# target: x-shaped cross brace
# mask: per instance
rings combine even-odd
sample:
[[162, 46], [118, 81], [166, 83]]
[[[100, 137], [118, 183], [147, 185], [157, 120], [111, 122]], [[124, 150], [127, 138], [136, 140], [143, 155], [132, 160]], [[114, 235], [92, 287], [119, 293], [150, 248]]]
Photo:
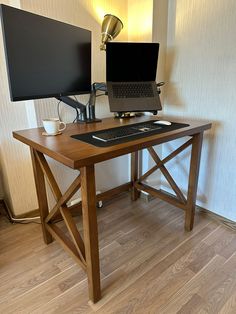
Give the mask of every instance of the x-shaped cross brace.
[[[203, 133], [197, 133], [182, 145], [172, 152], [166, 157], [162, 161], [159, 157], [155, 151], [152, 147], [146, 148], [155, 162], [157, 164], [138, 178], [138, 153], [136, 152], [132, 153], [131, 162], [132, 170], [131, 168], [132, 181], [133, 185], [132, 192], [132, 199], [134, 200], [138, 198], [138, 191], [144, 191], [163, 200], [168, 202], [173, 205], [185, 210], [185, 229], [188, 231], [192, 230], [194, 221], [195, 205], [199, 171], [202, 142]], [[188, 147], [191, 145], [192, 146], [191, 155], [189, 175], [187, 197], [184, 196], [184, 195], [178, 186], [165, 166], [166, 163], [175, 157]], [[173, 196], [162, 191], [163, 190], [158, 190], [142, 182], [144, 180], [158, 169], [159, 169], [166, 179], [175, 193], [176, 196]]]
[[[94, 302], [98, 301], [101, 297], [100, 284], [99, 258], [98, 249], [98, 239], [96, 206], [95, 176], [94, 175], [94, 165], [84, 167], [80, 169], [80, 173], [68, 188], [64, 194], [62, 194], [48, 164], [43, 154], [35, 149], [31, 149], [31, 153], [33, 164], [36, 186], [43, 232], [45, 244], [51, 243], [54, 237], [62, 246], [74, 259], [83, 269], [87, 274], [88, 278], [89, 294], [90, 299]], [[83, 238], [78, 230], [71, 213], [72, 208], [66, 205], [71, 198], [81, 187], [83, 198], [82, 206], [83, 228]], [[45, 177], [53, 194], [56, 201], [56, 204], [49, 213], [47, 199], [45, 181]], [[61, 217], [64, 221], [70, 235], [70, 239], [57, 225], [58, 217]], [[106, 192], [104, 196], [106, 199]]]

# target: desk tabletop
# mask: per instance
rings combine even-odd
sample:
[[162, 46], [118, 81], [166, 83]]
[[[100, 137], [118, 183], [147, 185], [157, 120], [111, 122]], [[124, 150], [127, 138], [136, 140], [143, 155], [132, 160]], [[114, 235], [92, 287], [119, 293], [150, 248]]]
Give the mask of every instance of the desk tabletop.
[[[100, 162], [133, 152], [145, 148], [163, 143], [186, 136], [191, 136], [211, 128], [211, 123], [204, 121], [186, 119], [186, 120], [174, 117], [161, 117], [161, 118], [145, 116], [121, 120], [120, 119], [108, 118], [103, 119], [101, 123], [81, 124], [74, 123], [68, 124], [66, 129], [61, 135], [53, 136], [42, 136], [43, 128], [36, 128], [17, 131], [13, 131], [13, 137], [39, 151], [71, 168], [75, 169]], [[71, 135], [80, 134], [116, 127], [128, 125], [136, 123], [159, 119], [190, 124], [189, 126], [179, 129], [170, 131], [165, 133], [152, 135], [137, 139], [127, 142], [106, 147], [97, 147], [70, 137]]]

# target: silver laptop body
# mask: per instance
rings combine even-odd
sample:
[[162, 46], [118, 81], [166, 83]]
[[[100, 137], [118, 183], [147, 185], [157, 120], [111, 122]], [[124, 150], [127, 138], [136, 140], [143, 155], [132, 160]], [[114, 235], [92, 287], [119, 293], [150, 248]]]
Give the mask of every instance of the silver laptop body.
[[106, 52], [106, 61], [107, 87], [109, 103], [111, 112], [143, 112], [147, 111], [154, 112], [162, 109], [158, 92], [155, 80], [159, 48], [159, 44], [155, 43], [126, 43], [114, 42], [112, 43], [107, 43]]

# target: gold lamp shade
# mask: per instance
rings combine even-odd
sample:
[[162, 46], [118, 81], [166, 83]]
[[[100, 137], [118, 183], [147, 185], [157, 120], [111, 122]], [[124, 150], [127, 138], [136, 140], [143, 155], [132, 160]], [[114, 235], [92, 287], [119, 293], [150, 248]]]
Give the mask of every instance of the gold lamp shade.
[[108, 41], [112, 40], [119, 34], [123, 27], [123, 23], [122, 22], [119, 18], [115, 16], [110, 14], [106, 14], [104, 17], [102, 25], [101, 33], [102, 35], [102, 43], [100, 47], [100, 50], [106, 50], [106, 48], [105, 46]]

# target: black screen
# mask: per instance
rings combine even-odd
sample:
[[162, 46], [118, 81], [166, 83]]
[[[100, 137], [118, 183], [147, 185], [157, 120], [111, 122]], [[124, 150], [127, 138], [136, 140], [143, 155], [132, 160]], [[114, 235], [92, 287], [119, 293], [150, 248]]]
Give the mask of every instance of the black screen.
[[120, 82], [130, 82], [155, 81], [159, 48], [159, 43], [117, 43], [107, 43], [106, 48], [106, 77], [107, 81]]
[[87, 30], [57, 21], [7, 6], [1, 4], [1, 13], [6, 56], [8, 68], [8, 74], [11, 97], [13, 101], [57, 96], [81, 94], [90, 92], [91, 80], [91, 32]]

